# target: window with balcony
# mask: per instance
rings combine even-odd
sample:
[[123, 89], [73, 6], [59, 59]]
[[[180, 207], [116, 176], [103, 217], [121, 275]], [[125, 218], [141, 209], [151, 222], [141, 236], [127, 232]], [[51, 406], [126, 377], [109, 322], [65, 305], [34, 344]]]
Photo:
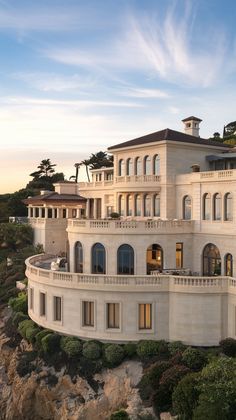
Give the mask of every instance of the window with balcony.
[[225, 255], [225, 275], [228, 276], [232, 277], [233, 275], [233, 258], [232, 254], [229, 253]]
[[93, 245], [92, 250], [92, 274], [106, 274], [106, 259], [105, 250], [104, 246], [100, 243], [97, 243]]
[[136, 195], [135, 198], [135, 216], [141, 216], [141, 197], [140, 195]]
[[142, 175], [142, 161], [140, 157], [137, 157], [135, 160], [135, 175]]
[[42, 292], [40, 292], [40, 316], [46, 316], [46, 293]]
[[62, 298], [57, 296], [54, 296], [53, 300], [54, 302], [54, 321], [62, 321]]
[[232, 194], [228, 192], [228, 193], [225, 194], [224, 199], [224, 220], [227, 221], [232, 221], [233, 219], [233, 199]]
[[211, 216], [211, 199], [210, 194], [206, 193], [203, 196], [203, 220], [210, 220]]
[[147, 175], [151, 175], [152, 171], [151, 162], [151, 157], [149, 156], [145, 156], [144, 161], [144, 174]]
[[119, 198], [119, 212], [120, 216], [124, 216], [125, 214], [125, 200], [124, 195], [120, 195]]
[[127, 161], [127, 169], [126, 167], [127, 171], [126, 169], [127, 176], [129, 176], [133, 175], [133, 160], [130, 158], [128, 158]]
[[127, 216], [132, 216], [132, 212], [133, 202], [132, 196], [130, 193], [127, 197]]
[[117, 274], [120, 275], [124, 274], [129, 275], [133, 275], [134, 273], [134, 252], [133, 248], [129, 245], [127, 244], [123, 244], [118, 248], [117, 255]]
[[120, 328], [120, 304], [118, 303], [107, 303], [107, 326], [108, 330], [110, 328]]
[[210, 243], [205, 246], [205, 247], [203, 251], [203, 275], [210, 276], [216, 275], [220, 275], [221, 273], [221, 258], [219, 250], [214, 244]]
[[139, 330], [153, 329], [152, 328], [152, 304], [148, 303], [141, 303], [143, 304], [139, 304]]
[[219, 193], [215, 193], [213, 197], [213, 220], [221, 220], [222, 201], [221, 195]]
[[94, 327], [94, 302], [90, 301], [83, 301], [82, 304], [82, 322], [83, 326]]
[[160, 175], [160, 157], [159, 155], [155, 155], [153, 159], [153, 171], [154, 175]]
[[191, 197], [187, 195], [183, 199], [183, 219], [185, 220], [189, 220], [191, 219], [192, 207], [192, 201]]
[[183, 243], [176, 243], [176, 269], [180, 269], [183, 268]]
[[152, 244], [147, 248], [146, 259], [147, 268], [147, 272], [148, 276], [153, 271], [157, 271], [155, 270], [162, 271], [163, 265], [163, 251], [162, 247], [158, 244]]
[[146, 217], [150, 217], [151, 215], [151, 196], [149, 195], [145, 195], [144, 200], [144, 216]]
[[160, 195], [158, 194], [157, 193], [154, 197], [154, 216], [156, 217], [160, 217]]
[[83, 273], [83, 248], [81, 242], [77, 241], [75, 245], [75, 272], [78, 273]]
[[124, 171], [125, 167], [125, 163], [123, 159], [120, 159], [118, 165], [118, 176], [123, 176], [125, 175]]

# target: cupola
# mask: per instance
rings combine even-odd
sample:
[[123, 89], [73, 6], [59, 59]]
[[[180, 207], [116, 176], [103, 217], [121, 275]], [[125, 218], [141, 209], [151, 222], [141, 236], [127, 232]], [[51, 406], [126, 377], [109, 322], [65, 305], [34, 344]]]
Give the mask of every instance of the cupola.
[[199, 125], [202, 120], [196, 117], [192, 116], [189, 117], [182, 120], [183, 124], [184, 122], [185, 128], [185, 134], [191, 135], [195, 137], [200, 137], [199, 134]]

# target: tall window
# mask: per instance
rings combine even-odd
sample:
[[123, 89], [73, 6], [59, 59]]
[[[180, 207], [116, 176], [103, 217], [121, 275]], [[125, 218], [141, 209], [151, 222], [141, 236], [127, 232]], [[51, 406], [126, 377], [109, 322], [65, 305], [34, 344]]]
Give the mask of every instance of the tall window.
[[40, 292], [40, 316], [45, 316], [46, 314], [46, 294], [42, 292]]
[[205, 246], [205, 247], [203, 251], [203, 275], [211, 276], [216, 275], [220, 275], [221, 273], [221, 258], [219, 250], [214, 244], [210, 243]]
[[158, 194], [157, 193], [154, 197], [154, 216], [156, 217], [160, 217], [160, 195]]
[[125, 212], [125, 202], [124, 195], [120, 195], [119, 198], [119, 212], [120, 216], [124, 216]]
[[82, 322], [83, 326], [88, 326], [93, 327], [94, 325], [94, 302], [88, 301], [83, 301], [82, 304]]
[[95, 274], [106, 274], [106, 263], [105, 250], [104, 246], [100, 243], [97, 243], [93, 245], [92, 250], [92, 273]]
[[134, 273], [134, 253], [133, 249], [130, 245], [126, 244], [119, 246], [117, 253], [117, 274], [122, 274], [133, 275]]
[[107, 303], [107, 328], [120, 328], [120, 304], [118, 303]]
[[228, 276], [232, 277], [233, 275], [233, 258], [232, 254], [228, 253], [227, 255], [226, 253], [225, 260], [225, 275]]
[[192, 205], [192, 201], [190, 196], [185, 196], [183, 199], [183, 219], [185, 220], [189, 220], [191, 219]]
[[146, 217], [150, 217], [151, 215], [151, 196], [149, 195], [145, 195], [144, 200], [144, 216]]
[[183, 268], [183, 243], [176, 243], [176, 268], [179, 269]]
[[75, 272], [79, 273], [83, 273], [83, 248], [81, 242], [77, 241], [75, 245]]
[[68, 266], [68, 271], [70, 271], [70, 247], [69, 240], [67, 240], [66, 243], [66, 258]]
[[62, 319], [62, 301], [61, 297], [55, 296], [54, 297], [54, 321], [61, 321]]
[[127, 170], [126, 172], [128, 176], [134, 175], [133, 174], [133, 160], [130, 158], [128, 158], [127, 161]]
[[152, 304], [147, 304], [147, 303], [145, 304], [139, 304], [139, 329], [151, 329], [152, 327]]
[[135, 216], [141, 216], [141, 197], [140, 195], [136, 195], [135, 198]]
[[230, 193], [226, 193], [224, 197], [224, 220], [228, 221], [232, 221], [233, 219], [233, 205], [232, 194]]
[[141, 175], [142, 173], [142, 162], [140, 157], [137, 157], [135, 160], [135, 175]]
[[129, 194], [127, 197], [127, 216], [132, 216], [132, 195]]
[[29, 290], [30, 291], [29, 298], [30, 296], [29, 302], [30, 300], [29, 304], [30, 302], [30, 309], [33, 310], [34, 310], [34, 290], [31, 286]]
[[203, 196], [203, 220], [210, 220], [211, 212], [211, 201], [210, 194], [206, 193]]
[[160, 175], [160, 159], [159, 155], [155, 155], [153, 161], [153, 171], [154, 175]]
[[146, 260], [147, 268], [147, 273], [148, 275], [152, 273], [150, 272], [153, 271], [157, 270], [161, 271], [163, 267], [163, 251], [162, 247], [158, 244], [153, 244], [147, 248]]
[[145, 156], [144, 161], [144, 174], [146, 175], [150, 175], [152, 173], [151, 162], [151, 157], [149, 156]]
[[125, 163], [123, 159], [120, 159], [118, 165], [118, 175], [120, 176], [124, 176]]
[[216, 193], [213, 197], [213, 220], [221, 220], [221, 216], [222, 202], [221, 195], [218, 193]]

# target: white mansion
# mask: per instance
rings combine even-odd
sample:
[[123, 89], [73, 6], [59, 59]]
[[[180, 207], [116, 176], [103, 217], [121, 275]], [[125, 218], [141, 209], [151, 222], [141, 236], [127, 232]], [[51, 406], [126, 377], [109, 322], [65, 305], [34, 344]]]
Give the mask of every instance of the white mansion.
[[[35, 243], [43, 244], [46, 254], [31, 257], [26, 261], [29, 284], [29, 315], [37, 324], [65, 334], [108, 341], [126, 342], [131, 340], [150, 339], [180, 340], [187, 344], [208, 346], [217, 345], [222, 338], [236, 337], [236, 253], [236, 152], [227, 145], [198, 137], [200, 120], [194, 116], [184, 119], [185, 133], [167, 129], [115, 145], [107, 149], [114, 155], [114, 167], [92, 170], [92, 182], [62, 182], [55, 185], [55, 192], [42, 191], [41, 195], [27, 199], [29, 218], [35, 234]], [[68, 271], [51, 269], [50, 257], [67, 253]], [[119, 218], [114, 218], [114, 212], [119, 213]]]

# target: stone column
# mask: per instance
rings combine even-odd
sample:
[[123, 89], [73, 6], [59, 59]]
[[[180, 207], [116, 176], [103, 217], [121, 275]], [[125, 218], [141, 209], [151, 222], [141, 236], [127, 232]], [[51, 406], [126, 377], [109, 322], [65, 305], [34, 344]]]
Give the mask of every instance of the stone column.
[[144, 199], [145, 195], [142, 193], [141, 195], [140, 193], [141, 207], [141, 217], [144, 217]]
[[37, 208], [33, 207], [33, 218], [37, 217], [36, 216], [36, 209]]
[[94, 198], [94, 219], [97, 219], [97, 198]]
[[45, 207], [45, 218], [48, 219], [48, 209], [49, 208]]
[[42, 218], [42, 207], [39, 207], [39, 218]]
[[31, 207], [28, 207], [28, 218], [32, 217], [31, 216]]
[[89, 220], [90, 216], [90, 199], [88, 198], [86, 202], [86, 216]]
[[153, 194], [149, 195], [151, 196], [151, 216], [153, 219], [154, 215], [154, 196], [156, 195]]

